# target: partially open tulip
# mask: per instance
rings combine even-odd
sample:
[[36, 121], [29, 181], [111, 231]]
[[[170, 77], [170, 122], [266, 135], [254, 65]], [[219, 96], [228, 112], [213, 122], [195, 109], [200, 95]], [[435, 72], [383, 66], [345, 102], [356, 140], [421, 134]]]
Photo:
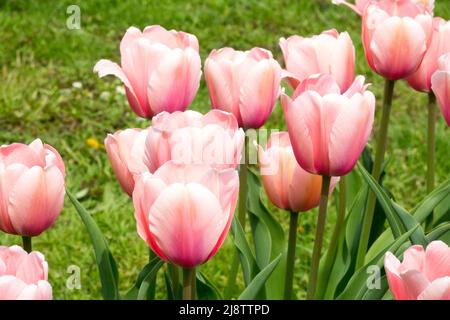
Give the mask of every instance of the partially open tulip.
[[41, 139], [36, 139], [29, 145], [18, 143], [0, 146], [0, 229], [7, 233], [25, 236], [37, 236], [53, 224], [62, 210], [65, 192], [65, 170], [63, 161], [58, 152], [52, 146], [42, 143]]
[[137, 129], [127, 129], [125, 130], [120, 130], [113, 134], [108, 134], [105, 140], [105, 147], [114, 172], [122, 188], [127, 194], [131, 196], [134, 188], [135, 181], [140, 174], [148, 170], [144, 162], [145, 141], [147, 134], [147, 130]]
[[[270, 201], [279, 208], [296, 212], [302, 212], [307, 211], [319, 205], [322, 182], [322, 176], [311, 174], [301, 168], [297, 162], [290, 141], [288, 132], [277, 132], [271, 134], [267, 144], [266, 151], [258, 145], [258, 154], [261, 176], [264, 188]], [[330, 188], [331, 192], [339, 178], [333, 178]]]
[[417, 71], [407, 78], [408, 83], [417, 91], [430, 92], [431, 88], [431, 77], [438, 67], [438, 60], [440, 56], [450, 52], [450, 23], [440, 18], [433, 18], [433, 31], [431, 39], [431, 43]]
[[158, 25], [145, 27], [143, 32], [133, 26], [128, 29], [120, 44], [121, 66], [111, 61], [102, 59], [95, 64], [94, 71], [101, 77], [108, 75], [113, 75], [120, 79], [124, 85], [129, 103], [133, 111], [140, 117], [151, 118], [156, 114], [163, 111], [172, 112], [185, 110], [193, 100], [198, 89], [201, 76], [201, 64], [198, 41], [194, 35], [173, 30], [169, 31]]
[[443, 241], [433, 241], [427, 247], [425, 251], [421, 245], [415, 245], [407, 249], [403, 255], [403, 262], [400, 262], [390, 251], [385, 254], [384, 265], [390, 289], [393, 295], [396, 300], [450, 300], [450, 248]]
[[291, 86], [295, 89], [300, 82], [314, 74], [329, 74], [333, 75], [340, 88], [345, 91], [352, 83], [354, 79], [355, 50], [351, 38], [347, 32], [340, 33], [334, 29], [332, 29], [315, 36], [308, 38], [301, 37], [296, 35], [292, 36], [287, 39], [283, 38], [280, 39], [280, 46], [283, 52], [286, 68], [285, 77], [289, 82]]
[[281, 68], [276, 60], [273, 59], [271, 52], [260, 48], [254, 48], [248, 51], [237, 51], [231, 48], [224, 48], [219, 50], [213, 50], [210, 54], [205, 63], [205, 76], [213, 109], [218, 109], [232, 113], [237, 119], [240, 127], [245, 129], [252, 128], [256, 129], [261, 127], [266, 121], [273, 109], [278, 98], [280, 91]]
[[52, 300], [52, 288], [48, 281], [48, 265], [43, 255], [38, 252], [27, 253], [21, 247], [17, 246], [8, 247], [0, 246], [0, 300]]
[[311, 173], [329, 176], [341, 176], [347, 174], [355, 165], [367, 142], [372, 129], [375, 109], [375, 97], [370, 91], [366, 91], [366, 87], [363, 76], [358, 76], [346, 92], [341, 93], [339, 87], [330, 75], [320, 75], [309, 78], [295, 91], [292, 99], [282, 93], [282, 104], [292, 145], [297, 161], [303, 169]]
[[158, 256], [167, 261], [186, 268], [190, 268], [202, 264], [213, 257], [224, 241], [228, 232], [234, 213], [238, 194], [239, 182], [237, 171], [233, 169], [218, 171], [204, 165], [178, 165], [172, 162], [167, 162], [153, 174], [144, 173], [136, 184], [133, 196], [138, 233]]
[[370, 67], [376, 72], [386, 78], [392, 80], [396, 80], [406, 78], [416, 71], [421, 63], [427, 48], [432, 31], [432, 18], [426, 7], [422, 4], [409, 0], [382, 0], [372, 2], [367, 6], [363, 14], [362, 29], [362, 37], [366, 58]]
[[207, 164], [217, 169], [236, 168], [239, 163], [245, 136], [243, 130], [239, 128], [235, 117], [230, 113], [219, 110], [212, 110], [204, 115], [195, 111], [188, 110], [184, 112], [177, 112], [170, 114], [166, 112], [161, 113], [154, 117], [152, 121], [152, 126], [148, 129], [148, 133], [145, 144], [145, 162], [150, 172], [153, 172], [166, 162], [173, 159], [176, 163], [189, 164]]
[[450, 126], [450, 53], [447, 54], [439, 58], [438, 69], [433, 75], [431, 79], [432, 89], [435, 94], [443, 115], [448, 125]]

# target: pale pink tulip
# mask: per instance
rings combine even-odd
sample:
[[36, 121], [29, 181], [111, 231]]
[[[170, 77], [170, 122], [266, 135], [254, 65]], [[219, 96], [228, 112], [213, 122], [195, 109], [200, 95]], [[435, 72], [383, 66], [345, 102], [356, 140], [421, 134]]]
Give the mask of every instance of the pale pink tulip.
[[108, 134], [104, 142], [106, 150], [114, 172], [122, 188], [127, 194], [131, 196], [134, 188], [135, 181], [140, 174], [148, 170], [144, 163], [145, 141], [147, 134], [147, 130], [137, 129], [127, 129], [125, 130], [120, 130], [113, 134]]
[[[364, 13], [364, 11], [368, 4], [372, 2], [377, 2], [381, 0], [357, 0], [353, 3], [348, 1], [342, 0], [332, 0], [333, 3], [337, 5], [343, 4], [355, 11], [358, 14], [362, 16]], [[431, 13], [433, 12], [434, 8], [434, 0], [395, 0], [399, 3], [406, 2], [410, 2], [416, 4], [422, 5], [427, 10]]]
[[443, 115], [448, 125], [450, 126], [450, 53], [447, 54], [439, 58], [438, 69], [433, 75], [431, 79], [432, 89], [435, 94]]
[[450, 300], [450, 248], [443, 241], [433, 241], [427, 247], [425, 251], [422, 246], [416, 245], [412, 246], [405, 251], [403, 255], [403, 262], [400, 262], [390, 251], [385, 254], [384, 265], [390, 289], [393, 295], [396, 300]]
[[407, 78], [408, 83], [417, 91], [430, 92], [431, 88], [431, 77], [438, 67], [438, 60], [440, 56], [450, 52], [450, 23], [440, 18], [433, 18], [433, 31], [431, 39], [431, 43], [417, 71]]
[[213, 109], [218, 109], [232, 113], [237, 119], [240, 127], [245, 129], [252, 128], [259, 128], [264, 124], [271, 113], [279, 96], [280, 90], [281, 68], [276, 60], [273, 59], [271, 52], [260, 48], [254, 48], [248, 51], [237, 51], [231, 48], [225, 48], [218, 50], [213, 50], [210, 54], [205, 63], [205, 76]]
[[245, 136], [243, 130], [239, 128], [235, 117], [230, 113], [219, 110], [212, 110], [204, 115], [198, 112], [189, 110], [184, 112], [177, 112], [170, 114], [166, 112], [161, 113], [154, 117], [152, 125], [149, 129], [145, 144], [145, 162], [150, 172], [153, 172], [166, 162], [173, 159], [176, 163], [189, 164], [207, 164], [217, 169], [236, 168], [239, 163]]
[[41, 139], [36, 139], [29, 145], [18, 143], [0, 146], [0, 229], [7, 233], [25, 236], [37, 236], [53, 224], [62, 210], [65, 192], [65, 170], [63, 161], [58, 152], [52, 146], [42, 143]]
[[282, 50], [286, 67], [284, 74], [290, 85], [295, 89], [298, 84], [305, 79], [314, 74], [329, 74], [333, 75], [340, 88], [344, 91], [351, 85], [354, 79], [355, 50], [351, 38], [347, 32], [340, 33], [334, 29], [332, 29], [308, 38], [304, 38], [296, 35], [292, 36], [287, 39], [283, 38], [280, 39], [280, 46]]
[[353, 169], [368, 140], [373, 124], [375, 108], [375, 97], [370, 91], [366, 91], [366, 87], [363, 76], [358, 76], [346, 92], [340, 94], [338, 84], [333, 84], [331, 75], [321, 75], [307, 79], [305, 84], [297, 88], [292, 99], [283, 93], [281, 99], [290, 138], [297, 161], [303, 169], [313, 174], [332, 176], [343, 176]]
[[[277, 132], [271, 134], [267, 144], [266, 151], [258, 145], [258, 152], [259, 164], [262, 182], [269, 199], [273, 204], [279, 208], [296, 212], [304, 212], [318, 206], [320, 198], [322, 180], [322, 176], [311, 174], [301, 168], [297, 162], [290, 141], [288, 132]], [[332, 178], [330, 189], [331, 193], [339, 178]]]
[[114, 75], [122, 81], [125, 87], [128, 101], [133, 111], [140, 117], [149, 118], [163, 111], [171, 112], [178, 111], [183, 111], [187, 108], [194, 98], [198, 89], [201, 76], [201, 64], [198, 41], [194, 35], [173, 30], [169, 31], [158, 25], [145, 27], [143, 32], [134, 27], [129, 27], [120, 44], [121, 67], [115, 63], [104, 59], [98, 61], [94, 68], [94, 72], [98, 72], [99, 76]]
[[21, 247], [17, 246], [8, 247], [0, 246], [0, 300], [52, 300], [52, 288], [48, 281], [48, 265], [43, 255], [39, 252], [34, 251], [28, 254]]
[[159, 168], [154, 174], [144, 173], [137, 182], [133, 194], [133, 200], [138, 233], [158, 256], [167, 261], [183, 267], [192, 267], [202, 264], [213, 257], [224, 241], [228, 232], [233, 217], [238, 195], [239, 181], [237, 171], [233, 169], [218, 171], [208, 166], [202, 165], [178, 165], [170, 161]]
[[418, 4], [410, 0], [382, 0], [371, 2], [366, 8], [363, 15], [362, 28], [362, 37], [366, 58], [370, 67], [376, 72], [386, 78], [393, 80], [403, 79], [409, 76], [417, 70], [423, 58], [429, 44], [429, 40], [432, 32], [432, 16], [422, 4]]

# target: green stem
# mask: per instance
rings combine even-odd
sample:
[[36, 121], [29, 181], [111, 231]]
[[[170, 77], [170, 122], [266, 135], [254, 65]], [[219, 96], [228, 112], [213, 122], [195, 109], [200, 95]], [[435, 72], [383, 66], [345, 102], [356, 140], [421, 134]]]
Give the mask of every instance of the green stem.
[[[388, 128], [392, 104], [395, 81], [386, 79], [385, 82], [384, 97], [381, 122], [378, 134], [375, 155], [375, 159], [372, 171], [372, 177], [378, 182], [381, 174], [384, 158], [387, 146]], [[374, 211], [376, 203], [376, 196], [373, 192], [369, 191], [367, 201], [366, 211], [364, 217], [360, 240], [357, 254], [356, 265], [356, 271], [363, 266], [367, 249], [374, 215]]]
[[284, 300], [291, 300], [293, 291], [293, 280], [295, 265], [296, 242], [297, 236], [298, 212], [290, 212], [290, 220], [289, 233], [288, 244], [287, 259], [286, 268], [285, 283]]
[[322, 298], [325, 293], [324, 291], [328, 282], [333, 264], [336, 254], [338, 246], [338, 242], [342, 227], [344, 223], [346, 212], [346, 198], [347, 194], [346, 185], [346, 176], [341, 176], [339, 183], [339, 205], [336, 223], [326, 256], [323, 271], [323, 275], [324, 279], [319, 283], [323, 284], [318, 288], [317, 297]]
[[171, 275], [173, 293], [174, 299], [178, 299], [178, 295], [179, 279], [179, 273], [178, 266], [171, 264], [169, 266], [170, 275]]
[[433, 191], [435, 183], [435, 142], [436, 136], [435, 138], [436, 116], [436, 100], [434, 95], [431, 91], [429, 94], [428, 113], [428, 124], [427, 147], [427, 194]]
[[28, 253], [31, 253], [32, 251], [32, 238], [27, 236], [22, 236], [23, 245], [23, 249]]
[[329, 189], [331, 178], [330, 176], [322, 176], [322, 186], [318, 217], [316, 231], [310, 274], [308, 289], [307, 294], [307, 299], [314, 299], [316, 290], [318, 274], [318, 270], [319, 266], [324, 233], [326, 219], [328, 198], [329, 198]]
[[195, 272], [195, 267], [191, 268], [183, 268], [183, 300], [194, 300], [195, 298], [195, 279], [196, 281]]
[[[247, 184], [248, 176], [249, 152], [249, 139], [246, 134], [244, 145], [244, 163], [240, 164], [239, 177], [240, 188], [239, 191], [238, 218], [241, 225], [245, 232], [247, 208], [248, 182]], [[237, 274], [239, 269], [239, 254], [237, 250], [236, 250], [233, 255], [232, 261], [229, 273], [227, 286], [225, 290], [225, 297], [229, 299], [233, 293], [236, 281]]]

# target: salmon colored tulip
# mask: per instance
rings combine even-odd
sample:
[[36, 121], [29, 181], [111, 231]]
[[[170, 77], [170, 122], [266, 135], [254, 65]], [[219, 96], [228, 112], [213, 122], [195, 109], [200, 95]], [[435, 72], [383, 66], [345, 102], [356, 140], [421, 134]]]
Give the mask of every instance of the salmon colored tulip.
[[427, 247], [425, 251], [421, 245], [415, 245], [407, 249], [403, 255], [403, 262], [400, 262], [390, 251], [385, 254], [384, 265], [390, 289], [393, 295], [396, 300], [450, 300], [450, 248], [443, 241], [433, 241]]
[[382, 0], [371, 2], [366, 8], [363, 15], [362, 28], [362, 37], [367, 61], [370, 67], [376, 72], [386, 78], [393, 80], [403, 79], [414, 73], [418, 68], [423, 58], [429, 44], [429, 40], [432, 32], [432, 17], [424, 5], [416, 3], [410, 0]]
[[339, 88], [330, 75], [323, 75], [310, 77], [295, 91], [292, 99], [282, 93], [282, 104], [290, 138], [297, 161], [303, 169], [311, 173], [329, 176], [343, 176], [353, 169], [368, 140], [373, 125], [375, 106], [375, 97], [370, 91], [366, 91], [366, 87], [363, 76], [357, 77], [352, 85], [346, 92], [340, 93]]
[[40, 139], [36, 139], [29, 145], [18, 143], [0, 146], [0, 229], [7, 233], [25, 236], [37, 236], [51, 226], [59, 216], [63, 206], [65, 191], [65, 169], [61, 156], [51, 145], [43, 144]]
[[237, 119], [240, 127], [245, 129], [252, 128], [258, 129], [264, 124], [271, 113], [279, 96], [280, 90], [281, 68], [276, 60], [273, 59], [271, 52], [260, 48], [254, 48], [248, 51], [237, 51], [231, 48], [225, 48], [218, 50], [213, 50], [210, 54], [205, 63], [205, 76], [213, 109], [218, 109], [232, 113]]
[[332, 74], [343, 91], [347, 90], [354, 80], [355, 50], [351, 38], [347, 32], [340, 33], [333, 29], [309, 38], [304, 38], [296, 35], [292, 36], [287, 39], [283, 38], [280, 39], [280, 46], [283, 52], [286, 69], [284, 76], [288, 81], [291, 86], [295, 89], [300, 82], [312, 75], [317, 74]]
[[433, 75], [431, 79], [432, 89], [436, 97], [441, 109], [443, 115], [448, 125], [450, 126], [450, 52], [445, 55], [440, 57], [438, 65], [438, 69]]
[[239, 181], [237, 171], [233, 169], [218, 171], [208, 166], [202, 165], [178, 165], [170, 161], [159, 168], [154, 174], [146, 173], [142, 174], [136, 185], [133, 196], [138, 233], [158, 256], [167, 261], [186, 268], [193, 267], [202, 264], [212, 258], [225, 240], [233, 217], [238, 195]]
[[43, 255], [38, 252], [34, 252], [28, 253], [18, 246], [6, 247], [0, 245], [0, 300], [52, 300], [52, 288], [48, 281], [48, 265]]
[[154, 117], [152, 121], [152, 126], [148, 129], [148, 133], [145, 145], [145, 162], [150, 172], [153, 172], [166, 162], [173, 159], [176, 163], [190, 164], [207, 164], [219, 169], [236, 168], [239, 163], [245, 136], [243, 130], [239, 128], [235, 117], [230, 113], [219, 110], [212, 110], [204, 115], [198, 112], [189, 110], [184, 112], [177, 112], [170, 114], [166, 112], [161, 113]]
[[134, 188], [135, 181], [138, 175], [148, 170], [144, 163], [145, 141], [147, 134], [147, 130], [137, 129], [127, 129], [125, 130], [120, 130], [113, 134], [109, 134], [105, 140], [104, 144], [114, 172], [122, 188], [127, 194], [131, 196]]
[[408, 83], [417, 91], [430, 92], [431, 88], [431, 77], [438, 67], [438, 60], [440, 56], [450, 52], [450, 23], [440, 18], [433, 18], [433, 31], [431, 39], [431, 43], [427, 51], [421, 64], [416, 72], [407, 78]]
[[198, 89], [201, 76], [201, 64], [198, 41], [194, 35], [173, 30], [169, 31], [158, 25], [145, 27], [143, 32], [133, 26], [128, 29], [120, 44], [121, 66], [111, 61], [102, 59], [95, 64], [94, 71], [101, 77], [108, 75], [113, 75], [120, 79], [124, 85], [129, 104], [134, 112], [140, 117], [149, 118], [163, 111], [171, 112], [178, 111], [183, 111], [187, 108], [194, 98]]
[[[264, 188], [270, 201], [279, 208], [296, 212], [302, 212], [307, 211], [319, 205], [322, 182], [322, 176], [311, 174], [301, 168], [297, 162], [290, 141], [288, 132], [277, 132], [271, 134], [267, 144], [266, 151], [258, 145], [258, 154], [261, 176]], [[330, 188], [331, 193], [339, 178], [333, 178]]]

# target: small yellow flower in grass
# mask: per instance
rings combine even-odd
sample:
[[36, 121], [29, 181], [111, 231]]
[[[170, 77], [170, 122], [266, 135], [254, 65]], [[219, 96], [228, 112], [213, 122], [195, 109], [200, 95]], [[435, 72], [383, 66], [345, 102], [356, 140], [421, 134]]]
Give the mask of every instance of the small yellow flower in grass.
[[298, 232], [300, 233], [304, 233], [305, 231], [304, 227], [303, 226], [299, 226], [298, 228]]
[[100, 149], [101, 147], [101, 145], [97, 139], [93, 137], [86, 139], [85, 143], [90, 147], [96, 149]]

